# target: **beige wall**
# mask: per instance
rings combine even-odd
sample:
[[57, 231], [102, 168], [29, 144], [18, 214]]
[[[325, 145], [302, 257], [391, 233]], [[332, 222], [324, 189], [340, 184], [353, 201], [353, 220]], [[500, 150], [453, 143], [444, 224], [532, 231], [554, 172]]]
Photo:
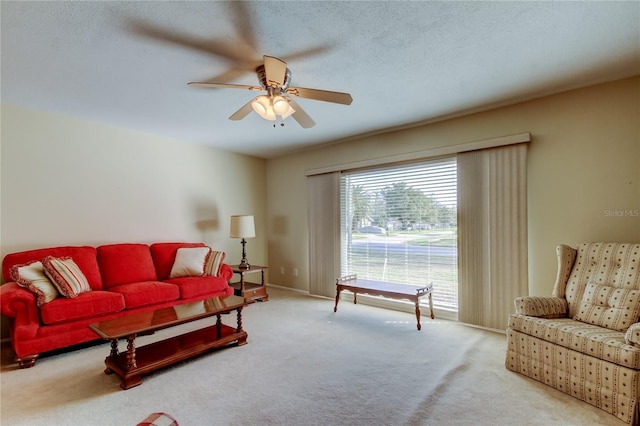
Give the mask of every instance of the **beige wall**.
[[[410, 129], [372, 136], [273, 159], [267, 162], [270, 282], [308, 291], [308, 239], [306, 170], [526, 132], [532, 135], [528, 159], [529, 271], [530, 295], [550, 295], [556, 275], [555, 246], [562, 243], [572, 245], [584, 241], [617, 241], [640, 242], [640, 217], [634, 214], [640, 210], [640, 76], [615, 82], [572, 91], [519, 104]], [[633, 215], [613, 216], [617, 212], [631, 211]], [[299, 277], [294, 277], [291, 272], [294, 267], [299, 269]], [[280, 267], [285, 267], [285, 273], [280, 275]]]
[[226, 251], [228, 262], [238, 262], [241, 257], [240, 241], [228, 238], [230, 214], [255, 214], [257, 237], [249, 241], [247, 249], [251, 261], [259, 264], [267, 261], [265, 160], [142, 133], [62, 116], [4, 105], [1, 111], [2, 122], [1, 143], [1, 255], [22, 250], [60, 245], [96, 245], [121, 242], [202, 241], [217, 249]]
[[[0, 172], [0, 256], [15, 251], [64, 244], [100, 244], [116, 242], [146, 242], [176, 240], [199, 240], [226, 251], [231, 262], [240, 258], [240, 242], [228, 238], [229, 215], [254, 213], [258, 237], [248, 242], [248, 258], [256, 264], [268, 262], [270, 283], [308, 291], [307, 191], [305, 170], [525, 132], [532, 134], [529, 156], [529, 228], [530, 294], [550, 294], [556, 272], [555, 245], [562, 243], [574, 245], [581, 241], [640, 241], [640, 216], [614, 216], [615, 212], [640, 211], [640, 76], [407, 130], [387, 133], [268, 160], [264, 160], [100, 124], [11, 106], [1, 107]], [[294, 278], [293, 267], [300, 273]]]

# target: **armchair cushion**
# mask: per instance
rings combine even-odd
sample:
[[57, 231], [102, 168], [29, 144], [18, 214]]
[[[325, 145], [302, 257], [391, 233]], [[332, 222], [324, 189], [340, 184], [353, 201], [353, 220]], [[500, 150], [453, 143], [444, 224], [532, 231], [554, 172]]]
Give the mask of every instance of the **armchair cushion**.
[[640, 290], [620, 288], [592, 283], [587, 283], [580, 303], [574, 319], [580, 321], [619, 331], [625, 331], [633, 324], [637, 322], [640, 315]]
[[547, 343], [546, 347], [541, 347], [539, 351], [546, 351], [556, 345], [589, 355], [594, 358], [633, 369], [640, 369], [640, 348], [627, 344], [624, 333], [581, 322], [568, 318], [550, 319], [534, 318], [516, 314], [509, 318], [509, 329], [538, 338]]
[[515, 299], [516, 314], [545, 318], [561, 318], [566, 317], [567, 311], [567, 303], [565, 299], [557, 297], [543, 297], [528, 296], [524, 297], [519, 297]]
[[625, 335], [625, 339], [627, 344], [637, 346], [635, 347], [640, 347], [640, 323], [635, 323], [630, 326]]

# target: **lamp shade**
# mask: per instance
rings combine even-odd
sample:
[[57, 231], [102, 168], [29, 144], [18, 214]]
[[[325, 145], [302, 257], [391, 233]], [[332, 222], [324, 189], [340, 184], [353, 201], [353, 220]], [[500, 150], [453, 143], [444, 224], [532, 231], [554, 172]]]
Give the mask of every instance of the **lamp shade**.
[[251, 104], [253, 109], [257, 113], [263, 118], [267, 120], [275, 120], [276, 116], [274, 112], [272, 107], [270, 98], [264, 95], [262, 95], [257, 97], [253, 100]]
[[276, 114], [281, 115], [283, 115], [289, 111], [290, 107], [290, 106], [286, 100], [282, 96], [278, 95], [273, 98], [272, 102], [273, 110]]
[[255, 236], [254, 215], [232, 215], [230, 223], [230, 238], [254, 238]]

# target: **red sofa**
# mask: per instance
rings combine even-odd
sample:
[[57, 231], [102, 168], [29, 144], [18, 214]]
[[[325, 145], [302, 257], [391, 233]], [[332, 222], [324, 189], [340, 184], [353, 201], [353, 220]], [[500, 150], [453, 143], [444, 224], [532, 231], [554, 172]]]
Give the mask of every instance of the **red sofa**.
[[[229, 265], [221, 263], [217, 276], [191, 276], [169, 278], [179, 248], [206, 247], [201, 243], [156, 243], [151, 245], [141, 244], [113, 244], [96, 247], [86, 246], [71, 246], [39, 249], [9, 254], [2, 261], [2, 272], [5, 283], [0, 286], [0, 312], [10, 320], [11, 341], [20, 369], [33, 366], [41, 353], [58, 349], [98, 339], [97, 335], [88, 328], [88, 324], [136, 312], [147, 311], [217, 296], [227, 296], [233, 294], [233, 288], [228, 285], [233, 273]], [[12, 267], [42, 260], [49, 255], [58, 258], [70, 257], [85, 276], [91, 289], [72, 298], [59, 297], [38, 307], [35, 294], [12, 281], [10, 272]]]

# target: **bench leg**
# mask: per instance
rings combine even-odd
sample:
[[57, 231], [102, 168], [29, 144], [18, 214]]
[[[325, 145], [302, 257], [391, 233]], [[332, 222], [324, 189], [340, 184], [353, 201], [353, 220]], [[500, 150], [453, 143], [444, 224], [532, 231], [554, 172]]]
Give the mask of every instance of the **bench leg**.
[[338, 286], [337, 285], [336, 293], [335, 304], [334, 309], [334, 313], [335, 311], [336, 313], [339, 300], [340, 294], [342, 289]]
[[431, 319], [435, 319], [435, 317], [433, 307], [432, 294], [430, 293], [428, 297], [430, 310]]
[[419, 307], [419, 302], [420, 301], [416, 300], [415, 305], [415, 311], [417, 322], [417, 329], [420, 330], [421, 330], [420, 317], [421, 315]]

